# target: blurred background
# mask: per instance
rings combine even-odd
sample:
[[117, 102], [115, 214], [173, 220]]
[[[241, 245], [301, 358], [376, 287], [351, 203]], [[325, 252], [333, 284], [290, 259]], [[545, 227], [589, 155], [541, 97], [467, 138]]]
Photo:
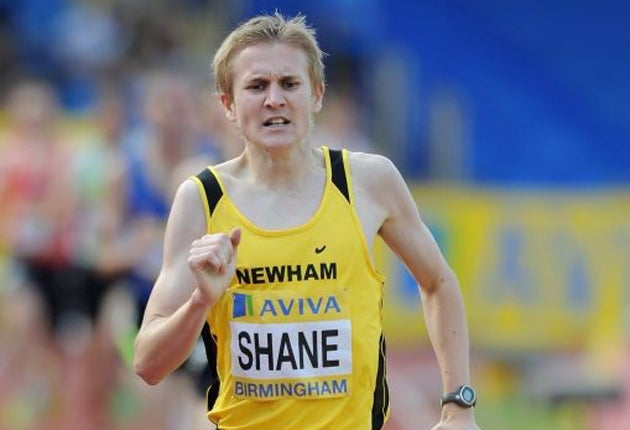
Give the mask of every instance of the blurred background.
[[[184, 366], [158, 387], [150, 388], [134, 376], [130, 366], [134, 334], [160, 263], [164, 223], [175, 187], [187, 176], [240, 152], [241, 146], [219, 111], [208, 69], [214, 50], [234, 25], [259, 12], [303, 13], [317, 30], [326, 58], [328, 90], [313, 136], [314, 144], [380, 153], [392, 158], [409, 182], [423, 216], [460, 279], [470, 325], [473, 383], [479, 391], [478, 422], [483, 429], [538, 429], [627, 430], [630, 426], [630, 82], [630, 6], [621, 1], [480, 1], [290, 0], [0, 0], [0, 395], [0, 429], [209, 429], [204, 417], [204, 348], [198, 348]], [[385, 318], [393, 409], [387, 430], [429, 429], [439, 418], [440, 377], [424, 325], [416, 284], [380, 242], [376, 244], [377, 261], [388, 278]]]

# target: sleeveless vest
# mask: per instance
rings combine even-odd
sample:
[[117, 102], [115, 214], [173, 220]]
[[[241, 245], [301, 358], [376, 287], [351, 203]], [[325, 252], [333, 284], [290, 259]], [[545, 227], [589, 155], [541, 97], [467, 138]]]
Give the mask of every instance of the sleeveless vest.
[[241, 227], [242, 235], [237, 254], [236, 274], [228, 289], [208, 313], [207, 323], [202, 332], [214, 380], [208, 391], [208, 416], [221, 430], [242, 429], [263, 429], [286, 430], [309, 429], [362, 430], [381, 428], [389, 412], [389, 399], [385, 367], [385, 342], [382, 333], [383, 278], [371, 262], [369, 247], [355, 209], [346, 153], [322, 147], [326, 168], [326, 185], [320, 204], [312, 218], [302, 225], [280, 230], [261, 229], [248, 220], [231, 201], [217, 171], [212, 166], [191, 179], [196, 182], [204, 204], [209, 233], [228, 232], [235, 227]]

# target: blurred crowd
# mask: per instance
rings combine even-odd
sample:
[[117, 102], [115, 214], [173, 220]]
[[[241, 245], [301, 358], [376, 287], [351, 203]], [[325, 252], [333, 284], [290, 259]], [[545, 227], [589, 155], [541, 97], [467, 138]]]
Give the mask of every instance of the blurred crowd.
[[[123, 95], [113, 88], [102, 94], [92, 117], [73, 122], [61, 109], [55, 88], [43, 80], [27, 80], [10, 87], [6, 99], [6, 121], [0, 141], [0, 245], [2, 252], [3, 279], [0, 297], [2, 350], [0, 359], [0, 428], [45, 428], [86, 429], [117, 428], [110, 420], [138, 422], [139, 428], [160, 428], [170, 420], [157, 415], [174, 411], [182, 417], [200, 417], [204, 414], [177, 405], [184, 399], [162, 399], [166, 407], [150, 407], [148, 417], [142, 417], [143, 403], [152, 399], [138, 398], [139, 407], [129, 409], [132, 403], [120, 400], [119, 395], [138, 395], [143, 389], [132, 376], [130, 366], [133, 338], [161, 262], [162, 237], [172, 194], [183, 179], [225, 156], [221, 141], [239, 145], [227, 136], [222, 117], [186, 78], [171, 72], [152, 71], [144, 79], [142, 119], [128, 128]], [[204, 357], [186, 365], [189, 385], [199, 381]], [[200, 409], [205, 389], [193, 385], [191, 392], [198, 392]]]
[[[135, 334], [161, 261], [163, 233], [172, 197], [179, 184], [208, 165], [235, 156], [243, 149], [235, 132], [226, 121], [207, 75], [212, 33], [194, 34], [195, 26], [186, 27], [186, 20], [205, 19], [210, 29], [215, 21], [213, 2], [186, 1], [171, 10], [173, 2], [156, 1], [149, 12], [142, 1], [47, 1], [25, 0], [0, 2], [0, 41], [2, 62], [0, 126], [0, 399], [0, 429], [209, 429], [204, 413], [206, 360], [201, 342], [180, 370], [158, 387], [148, 387], [135, 376], [131, 367]], [[313, 136], [314, 144], [369, 149], [370, 141], [359, 132], [357, 108], [350, 93], [330, 91], [328, 112], [319, 122]], [[195, 62], [195, 40], [205, 39], [202, 66]]]
[[[185, 420], [203, 419], [205, 357], [201, 345], [177, 376], [160, 389], [148, 391], [133, 375], [130, 366], [134, 335], [161, 263], [163, 232], [173, 194], [182, 181], [211, 164], [240, 153], [242, 146], [221, 112], [219, 103], [209, 90], [196, 87], [187, 76], [170, 71], [149, 71], [142, 77], [140, 115], [130, 124], [125, 95], [119, 88], [109, 87], [100, 95], [97, 107], [89, 117], [74, 118], [62, 109], [55, 87], [43, 80], [24, 80], [7, 89], [4, 124], [0, 138], [0, 259], [2, 263], [2, 280], [0, 288], [0, 335], [3, 347], [0, 353], [0, 428], [75, 429], [154, 428], [195, 428]], [[347, 97], [331, 95], [331, 119], [323, 118], [314, 140], [336, 147], [355, 139], [357, 149], [369, 144], [354, 128], [354, 120]], [[188, 388], [172, 390], [171, 383], [188, 384]]]
[[223, 30], [226, 8], [219, 7], [221, 2], [190, 0], [174, 2], [166, 0], [48, 0], [3, 0], [0, 4], [0, 59], [3, 65], [0, 86], [4, 90], [26, 74], [44, 78], [57, 87], [63, 107], [77, 114], [94, 108], [98, 102], [102, 84], [114, 83], [132, 90], [136, 80], [148, 70], [158, 68], [175, 68], [200, 75], [206, 74], [211, 48]]

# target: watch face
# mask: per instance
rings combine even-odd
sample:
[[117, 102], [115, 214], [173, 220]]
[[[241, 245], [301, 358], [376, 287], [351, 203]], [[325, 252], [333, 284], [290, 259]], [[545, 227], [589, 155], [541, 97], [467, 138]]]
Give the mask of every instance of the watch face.
[[461, 390], [460, 395], [461, 399], [466, 403], [470, 405], [474, 404], [475, 402], [476, 395], [473, 389], [469, 386], [463, 386]]

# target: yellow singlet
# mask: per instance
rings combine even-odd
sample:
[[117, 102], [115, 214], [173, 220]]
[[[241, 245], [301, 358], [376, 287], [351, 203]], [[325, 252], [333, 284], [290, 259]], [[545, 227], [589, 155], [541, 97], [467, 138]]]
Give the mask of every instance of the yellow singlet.
[[211, 167], [194, 177], [205, 205], [209, 233], [228, 232], [236, 226], [242, 229], [241, 245], [238, 249], [236, 275], [227, 291], [209, 312], [204, 337], [211, 366], [216, 366], [215, 381], [208, 391], [208, 417], [222, 430], [304, 430], [309, 429], [364, 430], [381, 428], [389, 412], [389, 399], [385, 367], [385, 344], [382, 331], [383, 278], [372, 265], [367, 242], [355, 210], [346, 153], [323, 147], [327, 176], [325, 190], [319, 208], [311, 219], [303, 225], [283, 230], [264, 230], [251, 223], [232, 203], [216, 171]]

